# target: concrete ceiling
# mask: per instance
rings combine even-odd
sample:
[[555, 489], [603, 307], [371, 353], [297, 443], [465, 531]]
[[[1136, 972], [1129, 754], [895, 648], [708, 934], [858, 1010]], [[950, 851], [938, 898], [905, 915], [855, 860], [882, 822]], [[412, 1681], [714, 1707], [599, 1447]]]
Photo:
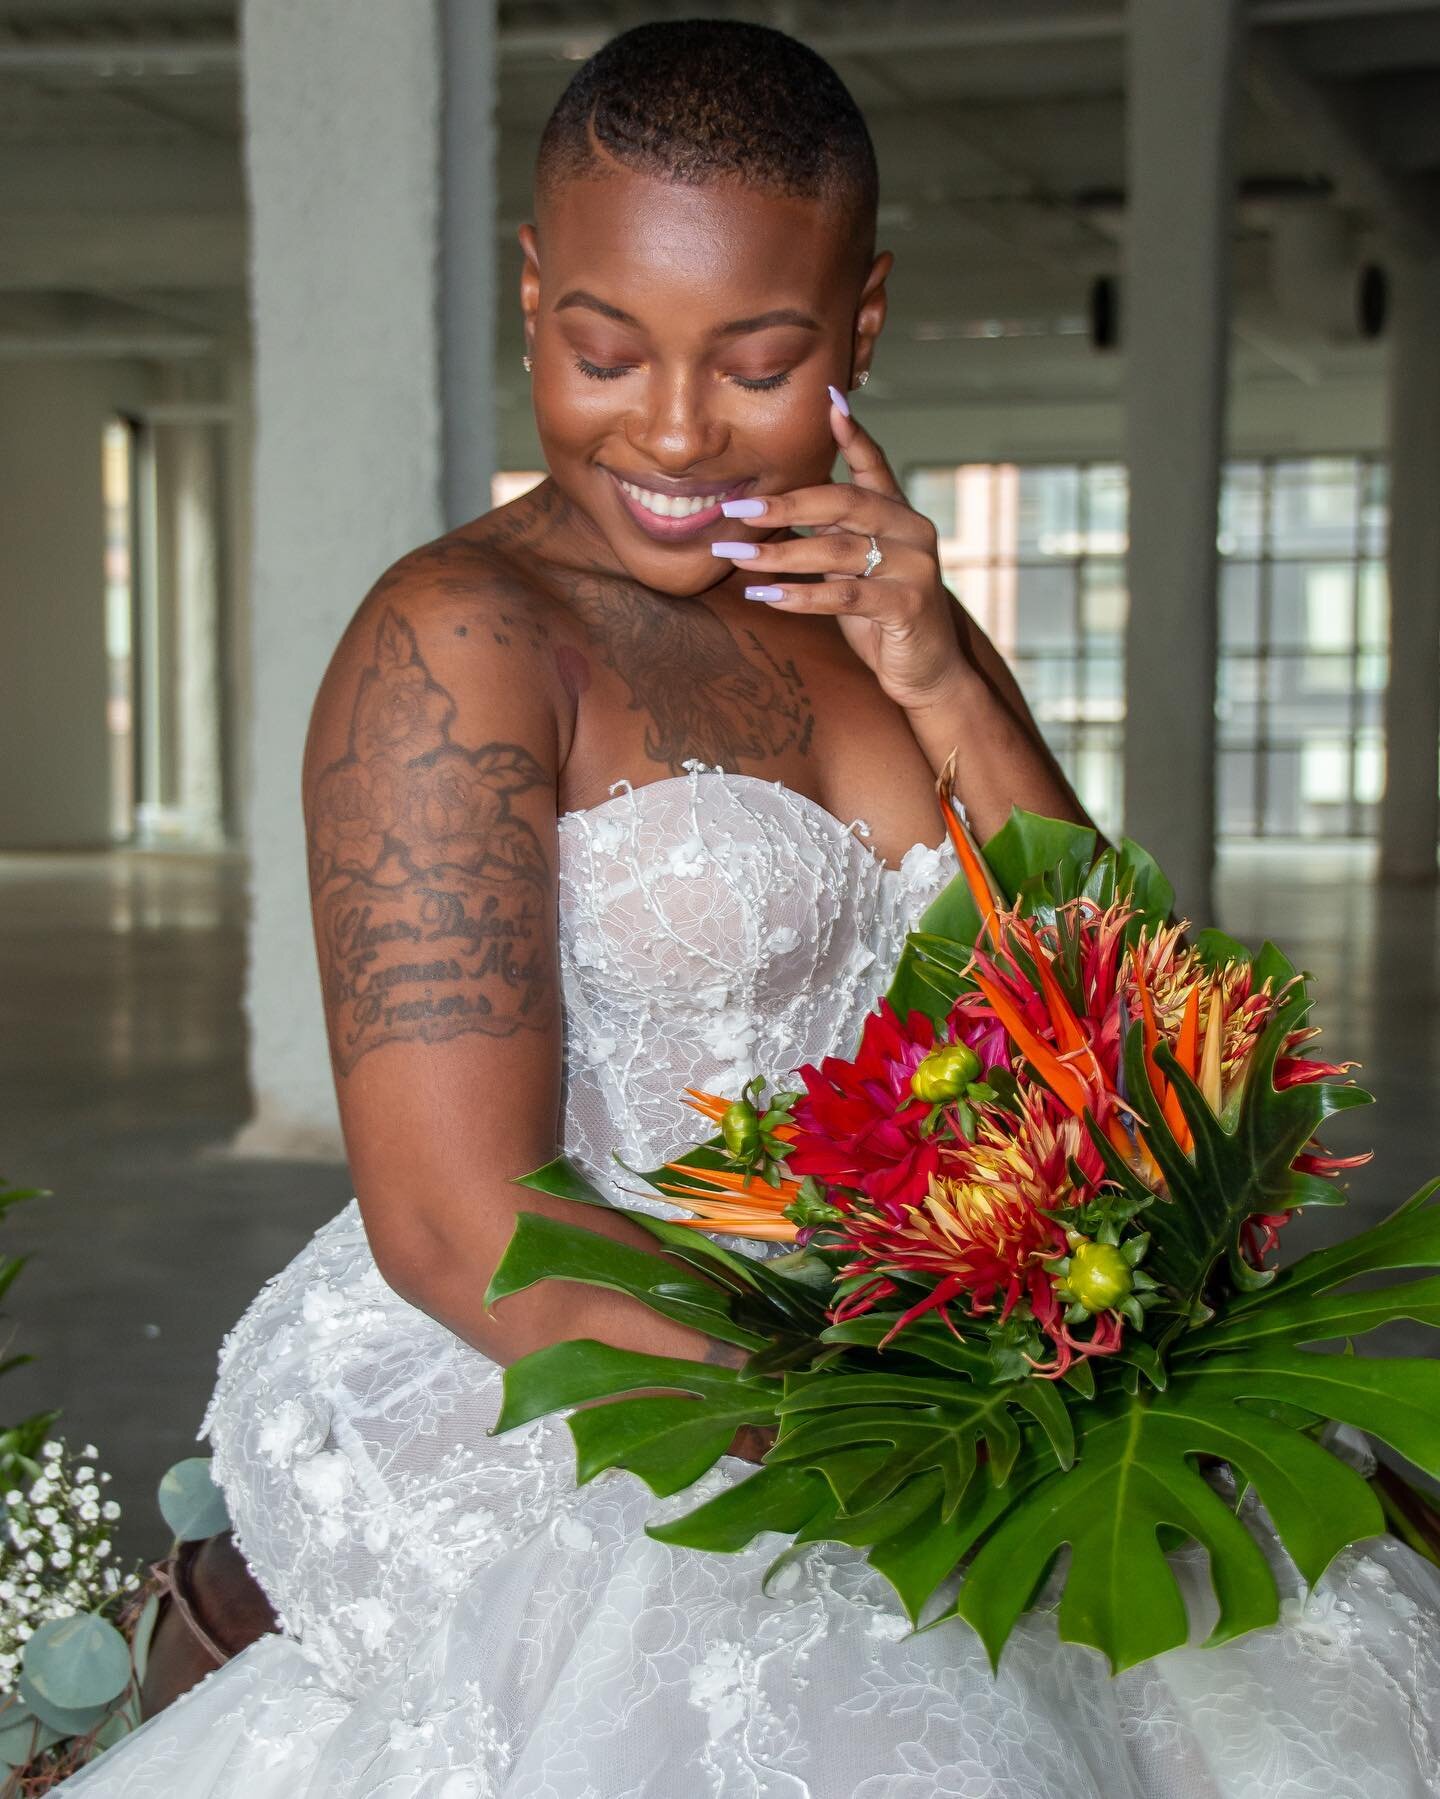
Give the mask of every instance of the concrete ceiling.
[[[865, 110], [877, 142], [883, 176], [882, 241], [896, 253], [892, 318], [869, 392], [882, 400], [945, 405], [1104, 396], [1117, 384], [1116, 358], [1091, 348], [1087, 322], [1093, 282], [1118, 271], [1124, 232], [1124, 10], [1120, 0], [779, 0], [767, 5], [707, 0], [706, 13], [760, 18], [796, 32], [831, 58]], [[235, 9], [216, 0], [0, 0], [0, 354], [106, 353], [170, 357], [224, 351], [244, 342], [245, 229]], [[1323, 266], [1341, 284], [1367, 258], [1383, 263], [1396, 243], [1440, 246], [1440, 0], [1247, 0], [1251, 29], [1237, 134], [1236, 377], [1248, 383], [1307, 384], [1377, 376], [1384, 349], [1345, 338], [1340, 302], [1323, 310], [1296, 271]], [[504, 292], [513, 291], [515, 226], [527, 215], [532, 148], [546, 113], [578, 61], [614, 30], [637, 20], [694, 14], [694, 0], [500, 0], [502, 51], [499, 207]], [[501, 328], [501, 359], [519, 356], [518, 327], [508, 311]]]

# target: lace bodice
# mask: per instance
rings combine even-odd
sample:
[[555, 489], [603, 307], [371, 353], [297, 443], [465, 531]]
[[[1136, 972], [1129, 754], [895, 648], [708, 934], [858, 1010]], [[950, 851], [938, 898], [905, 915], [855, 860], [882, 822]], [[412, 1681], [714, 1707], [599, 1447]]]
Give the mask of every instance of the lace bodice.
[[863, 823], [847, 825], [811, 800], [777, 783], [691, 766], [685, 775], [618, 792], [604, 804], [561, 820], [560, 929], [566, 1025], [564, 1150], [599, 1180], [624, 1186], [625, 1203], [659, 1211], [664, 1205], [618, 1173], [613, 1157], [633, 1168], [654, 1167], [703, 1130], [679, 1100], [687, 1085], [733, 1097], [754, 1074], [783, 1082], [799, 1064], [850, 1049], [918, 914], [955, 870], [952, 850], [918, 844], [892, 869], [867, 845]]

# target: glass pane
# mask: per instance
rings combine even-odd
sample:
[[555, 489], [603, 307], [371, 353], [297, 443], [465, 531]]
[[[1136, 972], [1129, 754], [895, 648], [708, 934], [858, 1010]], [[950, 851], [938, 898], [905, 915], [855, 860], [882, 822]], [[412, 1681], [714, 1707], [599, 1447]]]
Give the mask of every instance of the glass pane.
[[1361, 544], [1365, 552], [1371, 554], [1383, 554], [1388, 536], [1388, 511], [1389, 467], [1385, 462], [1371, 461], [1366, 463], [1363, 473], [1361, 512]]
[[1252, 561], [1225, 561], [1220, 567], [1220, 632], [1222, 647], [1255, 650], [1259, 641], [1260, 587], [1261, 572], [1259, 563]]
[[1072, 651], [1076, 646], [1076, 616], [1077, 586], [1075, 565], [1068, 564], [1057, 567], [1021, 566], [1017, 573], [1017, 643], [1023, 649], [1049, 649], [1063, 646]]
[[1264, 510], [1264, 485], [1262, 465], [1257, 462], [1232, 462], [1225, 466], [1222, 477], [1219, 521], [1219, 545], [1222, 555], [1258, 554], [1263, 542]]
[[1081, 732], [1066, 772], [1084, 807], [1107, 836], [1117, 836], [1121, 825], [1122, 799], [1122, 762], [1120, 733], [1113, 728], [1086, 728]]
[[1086, 720], [1106, 723], [1123, 721], [1125, 715], [1124, 658], [1116, 654], [1088, 655], [1079, 665], [1083, 681], [1083, 696], [1082, 715]]
[[1255, 756], [1252, 749], [1221, 750], [1218, 762], [1218, 830], [1225, 836], [1251, 837], [1258, 834], [1258, 822], [1255, 806]]
[[1077, 715], [1077, 666], [1073, 655], [1050, 655], [1021, 651], [1015, 659], [1015, 671], [1025, 696], [1042, 725], [1051, 722], [1068, 722]]
[[1085, 471], [1084, 482], [1085, 526], [1088, 550], [1091, 555], [1120, 555], [1125, 547], [1128, 529], [1128, 477], [1123, 465], [1095, 465]]
[[1389, 645], [1389, 602], [1387, 569], [1382, 561], [1368, 561], [1361, 564], [1358, 571], [1357, 616], [1357, 635], [1359, 643], [1370, 648], [1383, 649]]
[[1017, 540], [1019, 553], [1024, 557], [1075, 556], [1081, 548], [1079, 525], [1080, 470], [1073, 466], [1063, 467], [1032, 467], [1019, 469]]
[[530, 491], [546, 478], [545, 471], [500, 471], [491, 476], [491, 495], [492, 507], [502, 506]]
[[909, 502], [920, 513], [931, 520], [941, 538], [953, 540], [957, 536], [958, 515], [957, 470], [952, 468], [923, 468], [911, 471], [906, 484]]
[[1292, 744], [1275, 744], [1263, 752], [1261, 770], [1263, 781], [1263, 812], [1260, 821], [1260, 834], [1268, 836], [1291, 836], [1299, 834], [1301, 812], [1300, 793], [1300, 777], [1301, 761], [1298, 747]]
[[1128, 606], [1124, 564], [1118, 560], [1099, 559], [1083, 564], [1081, 579], [1081, 627], [1086, 644], [1095, 647], [1119, 647], [1123, 642]]
[[1352, 777], [1351, 748], [1347, 737], [1314, 734], [1306, 737], [1300, 746], [1300, 796], [1299, 829], [1306, 836], [1337, 836], [1349, 830]]
[[[1355, 750], [1355, 798], [1362, 807], [1371, 808], [1377, 807], [1383, 795], [1385, 780], [1385, 759], [1383, 735], [1379, 730], [1364, 730], [1357, 734]], [[1371, 822], [1367, 829], [1372, 832], [1376, 826]]]
[[1217, 695], [1222, 721], [1226, 719], [1230, 708], [1253, 708], [1261, 699], [1263, 663], [1257, 655], [1222, 652], [1218, 669]]
[[1355, 458], [1309, 458], [1275, 463], [1272, 471], [1270, 519], [1271, 549], [1278, 556], [1323, 552], [1350, 554], [1356, 548], [1360, 495], [1360, 466]]

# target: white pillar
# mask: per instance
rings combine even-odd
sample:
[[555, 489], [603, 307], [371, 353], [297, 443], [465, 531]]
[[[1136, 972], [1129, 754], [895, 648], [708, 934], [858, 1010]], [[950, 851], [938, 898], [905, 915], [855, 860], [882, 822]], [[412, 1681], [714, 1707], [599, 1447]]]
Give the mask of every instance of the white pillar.
[[1126, 642], [1125, 829], [1159, 857], [1175, 884], [1180, 908], [1202, 919], [1208, 912], [1216, 811], [1214, 691], [1218, 641], [1216, 535], [1228, 341], [1229, 257], [1232, 205], [1231, 148], [1239, 29], [1237, 0], [1133, 0], [1129, 8], [1127, 91], [1127, 243], [1123, 317], [1127, 453], [1130, 475], [1129, 624]]
[[1436, 878], [1440, 807], [1437, 797], [1440, 735], [1440, 256], [1423, 260], [1398, 258], [1394, 268], [1389, 407], [1390, 479], [1389, 578], [1391, 600], [1390, 669], [1385, 708], [1387, 781], [1381, 812], [1381, 873], [1394, 880], [1433, 882]]
[[495, 468], [496, 148], [496, 21], [493, 0], [441, 0], [444, 123], [441, 228], [441, 391], [444, 420], [444, 523], [453, 528], [490, 509], [490, 480]]
[[305, 0], [245, 0], [242, 28], [255, 356], [255, 428], [249, 839], [253, 871], [248, 1001], [255, 1117], [239, 1142], [245, 1152], [334, 1151], [338, 1139], [309, 916], [300, 794], [302, 752], [312, 698], [346, 621], [386, 565], [442, 528], [442, 424], [439, 396], [441, 81], [438, 0]]

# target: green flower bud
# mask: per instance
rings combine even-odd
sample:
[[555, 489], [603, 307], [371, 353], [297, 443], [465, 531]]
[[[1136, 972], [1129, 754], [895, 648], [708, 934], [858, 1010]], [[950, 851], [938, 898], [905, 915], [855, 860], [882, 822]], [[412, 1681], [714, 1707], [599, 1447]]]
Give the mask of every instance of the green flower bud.
[[739, 1159], [753, 1157], [761, 1147], [761, 1129], [759, 1116], [754, 1105], [742, 1098], [729, 1105], [721, 1119], [721, 1134], [729, 1154]]
[[980, 1061], [974, 1051], [964, 1044], [953, 1044], [932, 1050], [921, 1062], [911, 1077], [911, 1090], [916, 1098], [931, 1106], [957, 1100], [980, 1074]]
[[1129, 1262], [1116, 1246], [1091, 1241], [1083, 1241], [1073, 1248], [1070, 1270], [1065, 1278], [1065, 1287], [1089, 1313], [1096, 1313], [1117, 1306], [1131, 1294], [1133, 1275]]

